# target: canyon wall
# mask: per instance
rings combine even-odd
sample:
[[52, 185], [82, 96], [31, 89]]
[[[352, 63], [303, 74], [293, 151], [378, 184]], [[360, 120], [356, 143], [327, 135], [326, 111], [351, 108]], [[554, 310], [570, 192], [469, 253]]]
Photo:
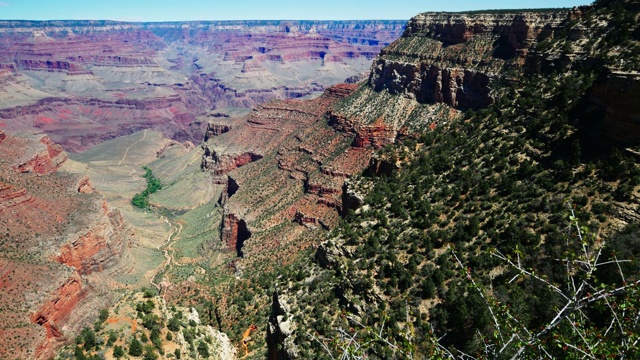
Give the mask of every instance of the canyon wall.
[[107, 140], [148, 128], [162, 131], [165, 136], [180, 141], [200, 142], [208, 121], [216, 117], [237, 113], [237, 108], [249, 109], [269, 100], [319, 95], [327, 86], [367, 72], [372, 58], [404, 31], [405, 21], [234, 21], [167, 23], [133, 23], [106, 21], [0, 21], [0, 128], [11, 132], [46, 133], [67, 151], [79, 152]]
[[402, 37], [390, 46], [384, 49], [374, 63], [369, 81], [370, 85], [378, 91], [383, 90], [412, 97], [421, 103], [432, 102], [440, 102], [456, 108], [465, 109], [470, 108], [474, 109], [483, 108], [492, 103], [490, 82], [514, 64], [523, 64], [530, 50], [539, 42], [552, 37], [568, 19], [568, 11], [562, 12], [508, 13], [492, 14], [424, 13], [416, 16], [410, 20]]
[[0, 132], [0, 224], [3, 230], [0, 239], [0, 272], [6, 292], [0, 301], [3, 310], [0, 325], [6, 331], [0, 357], [48, 359], [55, 355], [54, 351], [96, 316], [100, 308], [108, 306], [113, 299], [106, 273], [118, 272], [122, 259], [127, 257], [130, 233], [119, 212], [113, 208], [92, 188], [89, 177], [61, 172], [60, 168], [67, 160], [66, 153], [46, 136], [17, 137]]

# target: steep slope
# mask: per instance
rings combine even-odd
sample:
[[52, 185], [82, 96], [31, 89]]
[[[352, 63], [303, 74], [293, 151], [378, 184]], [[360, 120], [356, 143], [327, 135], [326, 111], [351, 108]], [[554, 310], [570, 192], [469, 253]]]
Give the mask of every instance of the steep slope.
[[[338, 105], [330, 115], [339, 128], [357, 132], [366, 123], [386, 131], [368, 142], [375, 147], [396, 141], [397, 134], [432, 128], [376, 153], [366, 175], [350, 180], [344, 196], [349, 209], [344, 222], [307, 258], [283, 269], [275, 284], [267, 332], [268, 358], [333, 358], [347, 354], [377, 358], [475, 358], [579, 357], [586, 355], [637, 356], [638, 348], [633, 343], [638, 329], [635, 321], [617, 320], [617, 305], [637, 313], [637, 240], [639, 167], [635, 156], [638, 139], [632, 119], [637, 116], [635, 91], [639, 57], [638, 6], [637, 1], [602, 1], [592, 7], [557, 13], [512, 14], [508, 12], [467, 14], [422, 14], [412, 19], [403, 38], [384, 50], [376, 61], [368, 84]], [[411, 115], [413, 105], [440, 102], [469, 111], [447, 122]], [[617, 268], [615, 256], [631, 260]], [[605, 92], [616, 95], [607, 102]]]
[[105, 275], [120, 271], [121, 260], [128, 255], [128, 232], [120, 214], [97, 194], [88, 194], [94, 191], [88, 178], [60, 171], [66, 160], [66, 154], [46, 136], [32, 137], [13, 137], [0, 131], [0, 223], [3, 229], [0, 238], [1, 254], [0, 263], [3, 291], [0, 299], [2, 311], [2, 338], [1, 357], [38, 358], [50, 358], [55, 349], [88, 320], [96, 317], [98, 309], [109, 305], [115, 296], [108, 291], [111, 287]]

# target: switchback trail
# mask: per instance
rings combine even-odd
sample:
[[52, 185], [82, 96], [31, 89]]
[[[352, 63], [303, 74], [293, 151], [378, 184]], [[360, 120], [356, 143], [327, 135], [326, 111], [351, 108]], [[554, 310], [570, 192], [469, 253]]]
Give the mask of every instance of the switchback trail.
[[[173, 222], [166, 217], [158, 214], [172, 229], [171, 233], [168, 236], [164, 244], [158, 246], [157, 249], [163, 252], [165, 259], [162, 265], [151, 279], [151, 284], [158, 289], [159, 293], [162, 293], [162, 280], [160, 280], [160, 283], [156, 283], [156, 277], [161, 274], [165, 274], [167, 271], [171, 270], [172, 264], [175, 264], [175, 260], [174, 258], [175, 250], [171, 247], [177, 241], [180, 234], [183, 228], [182, 224]], [[164, 300], [164, 294], [162, 294], [163, 298]]]

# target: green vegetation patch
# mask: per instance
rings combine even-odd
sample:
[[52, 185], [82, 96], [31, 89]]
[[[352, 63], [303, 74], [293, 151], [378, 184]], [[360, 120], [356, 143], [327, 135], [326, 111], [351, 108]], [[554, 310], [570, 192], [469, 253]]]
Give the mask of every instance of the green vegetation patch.
[[152, 170], [145, 166], [141, 167], [145, 170], [145, 174], [143, 176], [147, 182], [147, 186], [145, 190], [141, 193], [136, 193], [132, 199], [133, 205], [139, 208], [146, 208], [150, 205], [148, 199], [150, 195], [162, 189], [162, 185], [159, 179], [153, 176]]

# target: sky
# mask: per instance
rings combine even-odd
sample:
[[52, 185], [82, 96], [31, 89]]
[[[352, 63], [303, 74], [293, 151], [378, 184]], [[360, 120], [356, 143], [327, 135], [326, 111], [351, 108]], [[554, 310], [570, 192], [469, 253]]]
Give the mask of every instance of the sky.
[[0, 0], [0, 19], [43, 20], [56, 20], [67, 19], [71, 20], [88, 19], [133, 21], [177, 21], [200, 20], [330, 20], [386, 19], [407, 20], [418, 13], [430, 11], [463, 11], [467, 10], [566, 7], [588, 4], [592, 1], [567, 0], [374, 0], [192, 0]]

